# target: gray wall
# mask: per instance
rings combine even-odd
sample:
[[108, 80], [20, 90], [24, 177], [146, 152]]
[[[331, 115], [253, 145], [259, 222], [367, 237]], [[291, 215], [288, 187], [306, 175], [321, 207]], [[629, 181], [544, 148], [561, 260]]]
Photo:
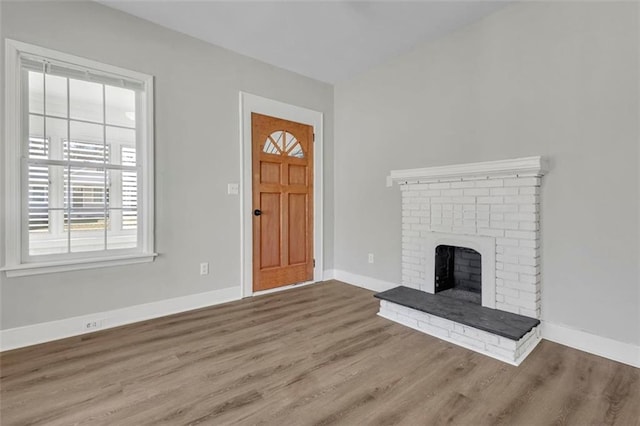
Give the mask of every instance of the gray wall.
[[[640, 344], [638, 162], [639, 36], [637, 3], [531, 2], [512, 5], [468, 27], [435, 42], [424, 45], [335, 88], [335, 142], [335, 269], [393, 282], [400, 282], [401, 211], [399, 187], [385, 188], [385, 177], [391, 170], [540, 155], [551, 158], [552, 171], [543, 178], [542, 199], [542, 316], [547, 321], [633, 344]], [[368, 252], [375, 253], [375, 264], [367, 264]]]
[[[156, 250], [161, 255], [154, 263], [11, 279], [1, 278], [1, 328], [5, 329], [230, 287], [240, 288], [240, 237], [239, 196], [226, 196], [226, 183], [240, 181], [240, 164], [238, 94], [240, 90], [323, 112], [325, 120], [325, 236], [324, 262], [327, 269], [332, 268], [333, 224], [333, 87], [242, 56], [94, 3], [84, 2], [1, 2], [1, 36], [39, 45], [153, 75], [156, 79]], [[210, 261], [210, 275], [199, 276], [199, 262]], [[0, 226], [4, 226], [4, 217], [0, 216]]]

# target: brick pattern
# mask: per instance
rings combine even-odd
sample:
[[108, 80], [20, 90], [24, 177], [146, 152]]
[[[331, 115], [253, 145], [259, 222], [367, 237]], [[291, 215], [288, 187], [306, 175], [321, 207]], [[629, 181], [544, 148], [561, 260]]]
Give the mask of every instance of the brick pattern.
[[541, 179], [537, 176], [504, 176], [478, 179], [462, 179], [432, 182], [414, 182], [408, 181], [401, 183], [402, 199], [402, 283], [408, 287], [423, 289], [426, 283], [425, 258], [436, 254], [423, 252], [422, 239], [430, 232], [438, 232], [467, 235], [487, 236], [496, 237], [496, 308], [502, 310], [540, 319], [540, 229], [539, 220]]
[[480, 288], [481, 282], [481, 257], [475, 250], [463, 248], [456, 248], [454, 251], [454, 280], [456, 287], [460, 287], [468, 289], [475, 289]]
[[526, 357], [540, 340], [540, 326], [536, 327], [520, 339], [516, 341], [465, 325], [393, 303], [381, 299], [379, 315], [386, 318], [430, 335], [449, 341], [460, 344], [471, 349], [510, 363], [517, 365]]

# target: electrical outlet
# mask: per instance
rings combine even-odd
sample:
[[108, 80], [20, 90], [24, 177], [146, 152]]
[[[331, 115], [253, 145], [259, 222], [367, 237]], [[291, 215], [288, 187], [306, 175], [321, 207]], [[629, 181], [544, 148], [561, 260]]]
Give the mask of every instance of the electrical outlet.
[[369, 253], [368, 256], [368, 263], [372, 264], [373, 262], [374, 264], [374, 255], [373, 253]]
[[102, 319], [93, 319], [95, 320], [90, 320], [85, 322], [83, 325], [83, 331], [92, 331], [100, 329], [103, 327], [104, 320]]
[[209, 264], [208, 262], [204, 262], [200, 264], [200, 275], [208, 275], [209, 273]]

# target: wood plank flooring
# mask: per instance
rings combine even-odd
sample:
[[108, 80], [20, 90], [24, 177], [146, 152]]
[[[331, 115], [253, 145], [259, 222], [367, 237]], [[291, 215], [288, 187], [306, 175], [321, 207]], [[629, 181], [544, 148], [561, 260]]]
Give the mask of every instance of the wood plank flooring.
[[638, 369], [545, 341], [517, 368], [426, 335], [376, 316], [378, 305], [371, 292], [335, 281], [331, 281], [63, 340], [2, 353], [0, 357], [0, 422], [3, 426], [39, 424], [54, 425], [196, 425], [200, 424], [285, 425], [433, 425], [442, 424], [469, 425], [640, 425], [640, 373]]

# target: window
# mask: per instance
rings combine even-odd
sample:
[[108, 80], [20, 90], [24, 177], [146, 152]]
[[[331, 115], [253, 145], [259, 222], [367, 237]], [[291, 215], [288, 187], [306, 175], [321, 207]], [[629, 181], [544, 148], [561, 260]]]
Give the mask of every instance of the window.
[[6, 166], [8, 189], [6, 223], [6, 270], [8, 276], [153, 260], [153, 186], [152, 77], [31, 45], [7, 40], [7, 73], [8, 79], [7, 92], [7, 161]]

